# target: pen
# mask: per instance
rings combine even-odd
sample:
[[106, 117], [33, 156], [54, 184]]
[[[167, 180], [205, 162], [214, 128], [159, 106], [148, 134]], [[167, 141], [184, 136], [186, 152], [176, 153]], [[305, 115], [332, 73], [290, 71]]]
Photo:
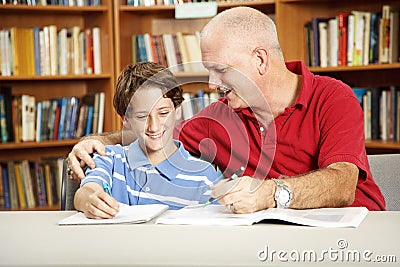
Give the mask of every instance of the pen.
[[[236, 170], [228, 180], [229, 181], [236, 179], [240, 173], [241, 174], [244, 170], [244, 167], [242, 166]], [[215, 198], [211, 197], [204, 205], [204, 207], [205, 207], [217, 200], [219, 198]], [[225, 177], [221, 174], [217, 179], [215, 182], [218, 182], [224, 178]]]
[[111, 191], [108, 183], [104, 182], [102, 182], [102, 185], [105, 192], [111, 196]]

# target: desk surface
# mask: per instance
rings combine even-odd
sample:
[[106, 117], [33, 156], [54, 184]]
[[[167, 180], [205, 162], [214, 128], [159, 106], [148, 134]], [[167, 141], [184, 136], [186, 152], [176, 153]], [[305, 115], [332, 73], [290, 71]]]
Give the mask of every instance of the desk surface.
[[190, 226], [156, 225], [152, 222], [141, 224], [122, 225], [68, 226], [58, 226], [58, 221], [74, 212], [50, 211], [36, 211], [34, 212], [0, 212], [0, 265], [9, 266], [15, 265], [56, 266], [85, 265], [122, 266], [126, 265], [149, 266], [170, 265], [189, 266], [247, 266], [286, 265], [297, 261], [303, 265], [307, 264], [325, 265], [335, 263], [361, 266], [368, 262], [384, 261], [392, 263], [376, 264], [382, 266], [400, 266], [400, 212], [370, 212], [358, 228], [318, 228], [277, 223], [261, 223], [250, 226]]

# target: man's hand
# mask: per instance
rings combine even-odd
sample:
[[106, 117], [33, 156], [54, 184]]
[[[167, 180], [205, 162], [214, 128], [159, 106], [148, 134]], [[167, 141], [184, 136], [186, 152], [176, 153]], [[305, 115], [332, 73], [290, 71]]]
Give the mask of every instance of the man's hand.
[[95, 139], [91, 139], [83, 139], [76, 144], [71, 151], [68, 156], [68, 165], [70, 169], [70, 176], [72, 180], [76, 180], [78, 183], [85, 175], [83, 169], [84, 166], [87, 165], [92, 169], [95, 167], [95, 163], [90, 155], [92, 153], [96, 151], [101, 155], [105, 157], [105, 145], [100, 141]]
[[91, 182], [86, 184], [77, 191], [74, 199], [76, 208], [84, 213], [87, 218], [96, 219], [106, 219], [113, 218], [119, 211], [119, 205], [118, 201], [105, 192], [99, 184]]
[[[228, 209], [236, 213], [250, 213], [276, 206], [274, 198], [275, 186], [273, 181], [256, 179], [248, 176], [244, 176], [237, 179], [229, 181], [223, 180], [211, 188], [212, 190], [211, 196], [217, 198], [221, 204], [226, 205]], [[231, 208], [231, 204], [233, 204], [233, 208]]]

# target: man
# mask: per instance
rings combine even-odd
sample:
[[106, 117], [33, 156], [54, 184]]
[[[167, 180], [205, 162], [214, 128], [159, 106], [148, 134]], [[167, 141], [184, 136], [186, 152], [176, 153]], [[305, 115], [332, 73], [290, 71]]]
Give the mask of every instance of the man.
[[[279, 44], [274, 23], [268, 16], [254, 9], [246, 7], [237, 7], [219, 13], [204, 27], [201, 37], [202, 60], [209, 71], [210, 88], [223, 92], [226, 96], [219, 103], [208, 106], [193, 118], [177, 126], [174, 137], [182, 141], [186, 149], [193, 153], [213, 161], [228, 175], [242, 163], [246, 168], [242, 177], [229, 182], [223, 181], [214, 187], [212, 195], [219, 198], [219, 202], [228, 206], [236, 213], [248, 213], [272, 207], [278, 207], [300, 209], [326, 207], [365, 206], [371, 210], [385, 210], [385, 204], [382, 194], [373, 180], [370, 172], [364, 145], [363, 119], [362, 110], [350, 88], [341, 82], [331, 78], [312, 75], [301, 62], [293, 62], [285, 63]], [[75, 146], [68, 159], [75, 176], [82, 177], [78, 159], [93, 167], [88, 152], [95, 150], [102, 152], [104, 143], [121, 142], [121, 133], [115, 133], [109, 136], [83, 140]], [[240, 158], [247, 142], [250, 153], [244, 151], [247, 156]], [[218, 121], [228, 121], [227, 125], [218, 126]], [[233, 134], [227, 130], [243, 127]], [[238, 135], [242, 137], [235, 140], [227, 139]], [[238, 139], [246, 142], [237, 144]]]

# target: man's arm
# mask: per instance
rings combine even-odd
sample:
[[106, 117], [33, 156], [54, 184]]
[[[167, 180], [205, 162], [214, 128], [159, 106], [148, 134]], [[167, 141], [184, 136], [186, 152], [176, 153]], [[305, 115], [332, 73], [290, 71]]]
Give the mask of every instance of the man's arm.
[[113, 132], [105, 133], [94, 135], [89, 135], [82, 138], [80, 140], [77, 144], [75, 144], [72, 150], [68, 156], [68, 165], [70, 169], [70, 177], [74, 180], [79, 182], [84, 176], [84, 172], [82, 168], [86, 165], [93, 169], [96, 166], [90, 154], [96, 151], [101, 155], [105, 156], [105, 145], [110, 145], [115, 144], [122, 143], [122, 131], [115, 131]]
[[[283, 180], [292, 192], [292, 199], [290, 208], [298, 209], [302, 209], [326, 207], [344, 207], [352, 204], [354, 200], [359, 171], [357, 166], [351, 163], [345, 162], [336, 162], [323, 169], [319, 169], [309, 173], [291, 177], [287, 177]], [[223, 195], [219, 200], [220, 204], [229, 205], [234, 204], [236, 213], [248, 213], [277, 206], [274, 197], [276, 189], [275, 183], [270, 179], [257, 183], [257, 179], [246, 176], [236, 180], [228, 182], [222, 181], [212, 189], [212, 196], [217, 197]], [[224, 195], [227, 191], [228, 194]]]

